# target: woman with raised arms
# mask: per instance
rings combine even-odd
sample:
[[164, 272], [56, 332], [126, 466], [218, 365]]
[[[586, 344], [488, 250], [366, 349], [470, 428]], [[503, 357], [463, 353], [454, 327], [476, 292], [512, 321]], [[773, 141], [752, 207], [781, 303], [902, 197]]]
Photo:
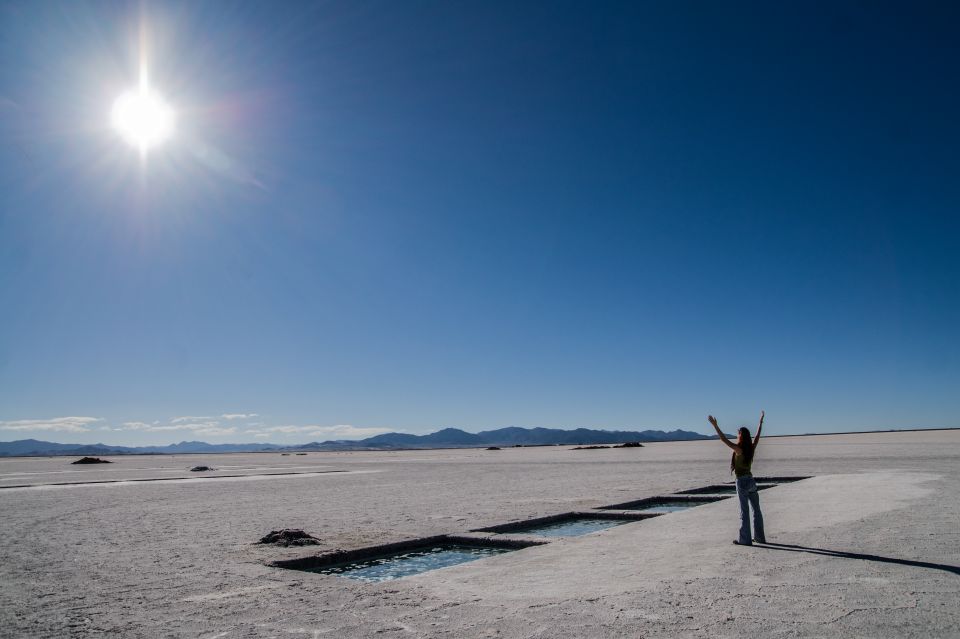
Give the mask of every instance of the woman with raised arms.
[[[753, 541], [766, 544], [757, 486], [751, 472], [751, 466], [760, 437], [765, 413], [762, 410], [756, 436], [752, 441], [748, 427], [739, 428], [736, 443], [731, 442], [720, 429], [716, 418], [711, 415], [707, 418], [724, 444], [733, 450], [730, 467], [736, 478], [736, 490], [739, 503], [741, 524], [738, 538], [732, 543], [740, 545], [752, 545]], [[753, 509], [753, 537], [751, 538], [749, 510]]]

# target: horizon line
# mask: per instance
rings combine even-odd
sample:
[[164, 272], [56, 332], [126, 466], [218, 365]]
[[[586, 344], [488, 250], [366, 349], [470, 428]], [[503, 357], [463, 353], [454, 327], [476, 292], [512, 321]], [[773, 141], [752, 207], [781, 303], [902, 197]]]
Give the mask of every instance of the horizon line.
[[[227, 442], [215, 444], [198, 440], [183, 440], [169, 444], [154, 444], [138, 446], [110, 445], [102, 442], [92, 443], [76, 443], [75, 447], [97, 446], [138, 449], [168, 447], [186, 443], [198, 443], [213, 446], [247, 445], [268, 446], [280, 449], [300, 447], [314, 443], [322, 444], [327, 442], [313, 442], [282, 444], [267, 442]], [[960, 430], [960, 426], [950, 427], [887, 429], [856, 431], [795, 433], [763, 435], [767, 438], [830, 436], [887, 433]], [[240, 452], [245, 454], [277, 452], [277, 451], [250, 451], [218, 452], [211, 451], [170, 453], [128, 453], [129, 455], [146, 454], [156, 455], [177, 454], [191, 455], [196, 454], [236, 454]], [[431, 446], [423, 448], [415, 448], [393, 447], [388, 450], [437, 450], [478, 448], [484, 445], [465, 445], [463, 446]], [[706, 435], [697, 433], [705, 438], [700, 440], [692, 439], [666, 440], [651, 441], [643, 443], [683, 443], [716, 439], [717, 435]], [[27, 438], [22, 440], [0, 441], [0, 445], [21, 441], [34, 441], [62, 445], [74, 445], [64, 443]], [[57, 456], [48, 454], [40, 455], [22, 454], [10, 455], [0, 454], [0, 458], [27, 457], [40, 457]], [[550, 447], [576, 444], [517, 444], [518, 447]], [[326, 440], [330, 442], [358, 442], [363, 440]], [[344, 452], [370, 452], [361, 450]], [[426, 435], [412, 435], [418, 437]], [[378, 449], [369, 449], [374, 452]]]

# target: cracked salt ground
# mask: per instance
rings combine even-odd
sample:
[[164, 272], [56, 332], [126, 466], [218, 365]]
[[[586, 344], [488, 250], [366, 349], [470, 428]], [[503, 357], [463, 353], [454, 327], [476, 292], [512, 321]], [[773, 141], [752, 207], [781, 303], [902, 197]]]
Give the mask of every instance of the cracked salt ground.
[[[817, 475], [812, 479], [763, 491], [768, 540], [798, 548], [731, 548], [728, 538], [736, 531], [735, 499], [612, 529], [389, 582], [372, 583], [279, 570], [264, 564], [313, 552], [308, 549], [254, 546], [249, 542], [278, 527], [303, 528], [324, 541], [317, 553], [468, 530], [505, 522], [547, 516], [727, 481], [726, 458], [717, 458], [714, 442], [652, 444], [641, 450], [613, 451], [602, 462], [575, 460], [554, 449], [503, 450], [494, 461], [473, 459], [467, 451], [416, 451], [417, 462], [398, 462], [405, 454], [318, 455], [329, 467], [381, 471], [262, 482], [145, 484], [134, 489], [19, 492], [0, 491], [3, 540], [30, 539], [31, 544], [0, 544], [0, 627], [11, 636], [52, 637], [142, 636], [247, 638], [284, 636], [377, 637], [680, 637], [960, 637], [960, 578], [941, 567], [960, 566], [956, 521], [960, 520], [960, 432], [935, 432], [771, 438], [755, 470], [766, 475]], [[467, 518], [459, 528], [432, 515]], [[853, 557], [857, 556], [916, 561], [916, 565]], [[415, 489], [425, 475], [432, 480], [429, 492]], [[270, 583], [281, 585], [248, 593], [241, 590]], [[842, 551], [850, 556], [817, 554], [817, 550]], [[46, 460], [34, 460], [32, 470], [43, 471]]]

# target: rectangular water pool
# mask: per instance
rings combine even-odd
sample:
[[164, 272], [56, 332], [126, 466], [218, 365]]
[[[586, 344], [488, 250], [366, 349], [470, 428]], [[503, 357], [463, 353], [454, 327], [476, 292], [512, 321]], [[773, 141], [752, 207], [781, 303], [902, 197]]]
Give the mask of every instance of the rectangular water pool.
[[378, 582], [401, 578], [477, 560], [544, 543], [530, 540], [491, 540], [441, 535], [350, 551], [276, 561], [271, 564], [275, 567], [329, 575], [335, 575], [370, 582]]
[[[717, 484], [703, 487], [680, 491], [674, 494], [681, 495], [721, 494], [736, 494], [736, 484]], [[773, 487], [773, 484], [758, 484], [758, 490], [764, 490]]]
[[679, 511], [722, 500], [729, 497], [717, 495], [693, 495], [675, 496], [658, 496], [617, 504], [602, 507], [603, 510], [622, 510], [637, 511], [641, 513], [662, 514]]
[[809, 476], [769, 476], [767, 477], [753, 477], [758, 484], [778, 484], [791, 483], [812, 478]]
[[580, 536], [628, 523], [630, 523], [631, 519], [614, 519], [579, 517], [539, 524], [524, 528], [518, 528], [510, 531], [519, 534], [527, 534], [546, 537], [557, 537]]
[[644, 512], [661, 513], [668, 513], [677, 512], [685, 510], [708, 503], [719, 501], [719, 499], [703, 500], [673, 500], [665, 499], [636, 509]]
[[437, 569], [458, 565], [487, 557], [506, 553], [512, 550], [508, 548], [476, 547], [461, 545], [440, 545], [429, 548], [417, 549], [347, 563], [309, 569], [308, 571], [322, 574], [337, 575], [368, 582], [378, 582], [406, 577]]
[[686, 510], [701, 504], [686, 502], [665, 502], [660, 504], [641, 509], [645, 512], [670, 513]]
[[562, 537], [583, 535], [628, 523], [654, 517], [659, 515], [652, 513], [610, 513], [590, 511], [591, 512], [571, 512], [493, 526], [473, 530], [472, 532], [489, 532], [501, 534], [508, 534], [529, 535], [547, 537]]

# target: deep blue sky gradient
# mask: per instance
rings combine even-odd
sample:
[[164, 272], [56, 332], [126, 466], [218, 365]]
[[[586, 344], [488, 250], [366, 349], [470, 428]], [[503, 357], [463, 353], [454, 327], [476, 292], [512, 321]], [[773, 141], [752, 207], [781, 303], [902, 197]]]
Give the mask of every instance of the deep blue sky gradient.
[[[632, 429], [681, 427], [707, 432], [707, 412], [732, 427], [767, 409], [770, 433], [956, 426], [960, 402], [960, 242], [959, 8], [951, 3], [405, 2], [245, 3], [13, 3], [0, 8], [0, 416], [5, 425], [66, 416], [96, 416], [88, 431], [0, 429], [0, 437], [157, 444], [195, 437], [183, 430], [110, 430], [128, 421], [165, 426], [176, 416], [258, 413], [251, 427], [275, 442], [316, 438], [264, 430], [276, 426], [336, 425], [427, 432], [451, 425], [475, 431], [509, 425]], [[176, 138], [142, 162], [106, 126], [111, 100], [136, 79], [137, 29], [141, 17], [149, 35], [152, 80], [180, 112]], [[249, 441], [243, 428], [196, 439]]]

